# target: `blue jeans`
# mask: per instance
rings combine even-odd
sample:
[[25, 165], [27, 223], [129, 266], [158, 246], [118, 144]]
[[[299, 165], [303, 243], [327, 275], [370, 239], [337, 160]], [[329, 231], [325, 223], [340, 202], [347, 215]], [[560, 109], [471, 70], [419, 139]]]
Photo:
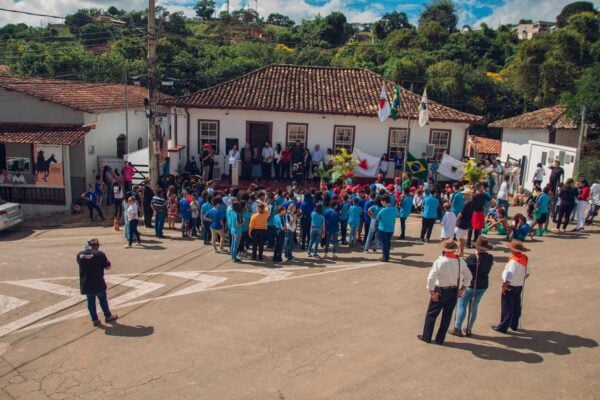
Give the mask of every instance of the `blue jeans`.
[[186, 219], [182, 218], [182, 223], [181, 228], [182, 236], [187, 236], [190, 230], [191, 223], [191, 219]]
[[505, 214], [508, 218], [509, 201], [507, 200], [497, 199], [497, 204], [498, 206], [502, 206], [505, 210]]
[[270, 248], [274, 248], [275, 244], [276, 230], [275, 226], [267, 226], [267, 247]]
[[98, 298], [100, 305], [105, 317], [109, 317], [112, 315], [109, 308], [108, 303], [106, 291], [93, 294], [86, 294], [87, 300], [87, 305], [90, 316], [93, 321], [97, 321], [98, 317], [96, 309], [96, 297]]
[[473, 301], [471, 312], [470, 321], [467, 322], [467, 329], [472, 329], [477, 316], [478, 306], [481, 300], [487, 289], [477, 289], [473, 299], [474, 290], [471, 288], [467, 288], [464, 293], [462, 297], [458, 299], [458, 307], [455, 326], [456, 329], [460, 330], [467, 313], [467, 307], [470, 306], [471, 301]]
[[314, 246], [314, 251], [311, 253], [315, 255], [315, 256], [318, 255], [318, 249], [321, 238], [321, 233], [323, 233], [319, 230], [311, 230], [310, 234], [310, 238], [308, 248], [308, 254], [310, 255], [313, 248]]
[[285, 233], [284, 250], [284, 254], [287, 260], [291, 260], [293, 257], [292, 253], [294, 244], [294, 232], [286, 229]]
[[349, 240], [352, 245], [356, 243], [356, 239], [359, 226], [350, 226]]
[[166, 217], [166, 213], [164, 212], [160, 212], [160, 211], [156, 213], [155, 218], [155, 236], [159, 238], [163, 238], [163, 230]]
[[338, 232], [334, 232], [326, 231], [325, 240], [325, 254], [327, 254], [329, 250], [330, 243], [332, 243], [332, 251], [334, 255], [337, 254], [338, 242]]
[[377, 230], [377, 222], [375, 219], [371, 219], [370, 225], [366, 241], [365, 242], [364, 251], [368, 251], [370, 244], [374, 237], [375, 237], [375, 243], [374, 250], [377, 250], [378, 247], [381, 247], [381, 244], [379, 242], [379, 238], [376, 234]]
[[378, 237], [381, 244], [382, 250], [382, 257], [386, 262], [389, 261], [390, 255], [391, 239], [393, 232], [388, 232], [378, 230]]
[[230, 249], [231, 257], [232, 261], [234, 261], [239, 258], [237, 257], [239, 246], [241, 239], [241, 233], [232, 233], [231, 236], [231, 242]]

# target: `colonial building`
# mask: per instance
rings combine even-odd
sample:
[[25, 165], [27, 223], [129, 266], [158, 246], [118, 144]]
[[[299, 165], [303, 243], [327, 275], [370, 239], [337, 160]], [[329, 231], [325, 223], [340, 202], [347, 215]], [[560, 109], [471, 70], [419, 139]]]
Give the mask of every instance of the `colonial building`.
[[[254, 147], [262, 148], [266, 141], [284, 146], [298, 141], [311, 150], [318, 144], [324, 149], [330, 148], [334, 150], [345, 148], [352, 152], [355, 147], [368, 154], [380, 156], [385, 152], [391, 157], [410, 148], [410, 153], [418, 157], [425, 153], [436, 158], [445, 153], [459, 159], [464, 155], [468, 131], [472, 124], [483, 122], [481, 117], [456, 110], [432, 101], [428, 102], [430, 123], [421, 128], [416, 121], [421, 96], [401, 88], [401, 103], [399, 118], [395, 121], [390, 118], [382, 123], [377, 117], [381, 84], [385, 84], [391, 101], [394, 91], [394, 83], [366, 69], [279, 65], [270, 65], [233, 80], [182, 97], [170, 99], [162, 103], [171, 107], [171, 129], [175, 132], [170, 143], [172, 165], [182, 166], [190, 156], [197, 156], [205, 143], [211, 144], [220, 156], [216, 175], [224, 171], [226, 160], [224, 155], [233, 144], [244, 145], [247, 141]], [[408, 116], [412, 119], [409, 135]]]
[[125, 96], [125, 85], [89, 83], [33, 78], [0, 77], [0, 97], [3, 104], [0, 110], [0, 169], [6, 168], [12, 176], [18, 171], [25, 177], [27, 183], [17, 189], [11, 185], [2, 185], [0, 195], [3, 199], [23, 203], [26, 211], [47, 211], [69, 209], [72, 198], [78, 198], [88, 183], [93, 183], [95, 175], [100, 173], [98, 157], [120, 158], [128, 152], [147, 147], [148, 122], [144, 110], [144, 99], [147, 95], [146, 88], [130, 85]]

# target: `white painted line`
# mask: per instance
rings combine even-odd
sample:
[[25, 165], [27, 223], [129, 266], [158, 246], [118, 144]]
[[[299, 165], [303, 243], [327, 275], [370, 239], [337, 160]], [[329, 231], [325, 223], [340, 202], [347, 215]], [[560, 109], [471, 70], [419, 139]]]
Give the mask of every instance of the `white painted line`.
[[79, 290], [74, 288], [56, 284], [48, 282], [44, 280], [38, 279], [32, 279], [30, 280], [8, 281], [4, 281], [3, 283], [44, 291], [54, 294], [69, 297], [80, 297], [81, 295]]
[[143, 296], [151, 292], [162, 288], [164, 284], [136, 280], [116, 275], [105, 276], [105, 280], [109, 283], [117, 285], [121, 285], [131, 287], [136, 290], [126, 293], [111, 300], [109, 304], [113, 306], [117, 306], [139, 297]]
[[0, 315], [8, 312], [19, 307], [24, 305], [28, 303], [28, 301], [19, 299], [14, 297], [3, 295], [0, 294]]
[[171, 294], [158, 297], [161, 299], [174, 297], [191, 294], [203, 291], [210, 287], [217, 285], [227, 280], [227, 278], [205, 274], [201, 272], [185, 271], [180, 272], [168, 272], [163, 275], [165, 275], [198, 281], [200, 282]]

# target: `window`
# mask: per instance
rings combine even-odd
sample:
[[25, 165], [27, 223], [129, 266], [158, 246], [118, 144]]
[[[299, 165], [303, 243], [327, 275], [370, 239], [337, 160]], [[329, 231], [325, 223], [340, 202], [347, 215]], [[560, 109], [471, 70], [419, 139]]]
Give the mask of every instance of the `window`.
[[19, 171], [25, 173], [32, 173], [32, 144], [5, 143], [5, 164], [8, 171], [12, 173]]
[[[117, 137], [117, 157], [122, 159], [124, 155], [128, 152], [126, 140], [126, 135], [122, 134]], [[89, 151], [91, 149], [88, 149], [88, 153]]]
[[433, 158], [436, 160], [440, 159], [443, 153], [449, 153], [451, 130], [440, 130], [432, 129], [430, 133], [430, 138], [429, 143], [434, 147], [434, 151]]
[[137, 149], [139, 150], [143, 149], [143, 140], [142, 138], [138, 138], [137, 143]]
[[334, 126], [334, 136], [333, 147], [334, 155], [340, 148], [346, 148], [347, 151], [351, 153], [353, 152], [355, 130], [355, 126]]
[[204, 145], [206, 144], [210, 144], [214, 150], [215, 155], [219, 153], [219, 121], [203, 120], [198, 121], [199, 126], [198, 131], [198, 154], [200, 154]]
[[389, 132], [388, 147], [388, 159], [393, 160], [396, 156], [400, 154], [403, 156], [406, 154], [406, 150], [408, 143], [408, 130], [401, 128], [390, 128]]
[[305, 148], [307, 145], [307, 138], [308, 124], [296, 123], [288, 123], [287, 128], [286, 145], [293, 146], [298, 140]]

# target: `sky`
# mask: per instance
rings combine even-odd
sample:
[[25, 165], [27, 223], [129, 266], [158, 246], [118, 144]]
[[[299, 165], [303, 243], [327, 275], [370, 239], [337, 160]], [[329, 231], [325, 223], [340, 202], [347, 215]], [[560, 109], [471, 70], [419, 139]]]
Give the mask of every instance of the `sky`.
[[[245, 7], [258, 8], [259, 13], [263, 16], [276, 12], [286, 15], [299, 22], [303, 19], [310, 19], [318, 14], [325, 15], [335, 11], [342, 11], [350, 22], [374, 22], [387, 12], [396, 11], [405, 12], [415, 24], [427, 0], [416, 1], [400, 0], [230, 0], [231, 10]], [[459, 28], [466, 24], [476, 27], [483, 22], [494, 28], [502, 24], [516, 23], [521, 19], [544, 20], [553, 21], [563, 7], [575, 0], [454, 0], [459, 18]], [[0, 8], [14, 9], [59, 16], [63, 16], [81, 8], [93, 7], [106, 9], [112, 5], [127, 9], [142, 9], [147, 7], [147, 0], [129, 0], [125, 1], [105, 0], [0, 0]], [[9, 23], [23, 22], [37, 27], [58, 20], [12, 13], [0, 10], [0, 26]], [[193, 0], [157, 0], [157, 3], [172, 11], [182, 11], [189, 16], [193, 16]], [[216, 0], [217, 7], [222, 10], [226, 8], [226, 0]], [[591, 0], [599, 9], [600, 0]]]

